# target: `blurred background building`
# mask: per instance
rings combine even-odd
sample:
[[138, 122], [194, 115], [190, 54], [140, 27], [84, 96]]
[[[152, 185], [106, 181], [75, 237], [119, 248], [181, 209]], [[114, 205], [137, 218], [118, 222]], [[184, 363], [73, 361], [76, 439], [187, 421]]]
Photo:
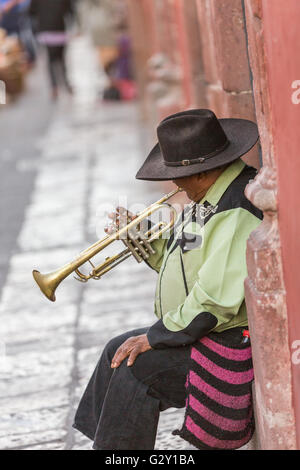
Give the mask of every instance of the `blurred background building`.
[[[265, 449], [300, 449], [300, 379], [298, 353], [300, 339], [299, 286], [300, 218], [298, 208], [299, 148], [298, 129], [299, 115], [300, 59], [298, 54], [300, 6], [298, 0], [287, 0], [282, 8], [282, 0], [78, 0], [73, 2], [74, 19], [67, 29], [67, 72], [71, 86], [69, 93], [61, 89], [54, 104], [49, 92], [45, 49], [35, 41], [26, 1], [0, 0], [0, 78], [6, 85], [8, 106], [1, 106], [1, 135], [0, 224], [6, 228], [0, 239], [2, 333], [8, 356], [13, 362], [18, 352], [27, 351], [29, 363], [39, 356], [42, 346], [37, 336], [47, 338], [47, 331], [69, 331], [68, 342], [57, 359], [69, 367], [62, 367], [61, 392], [57, 398], [59, 412], [50, 414], [63, 421], [49, 430], [42, 426], [43, 442], [33, 437], [38, 433], [41, 414], [50, 412], [45, 404], [30, 423], [23, 416], [22, 400], [18, 401], [20, 383], [27, 387], [28, 406], [47, 392], [39, 390], [30, 374], [30, 366], [25, 380], [20, 372], [6, 371], [1, 402], [9, 409], [7, 423], [13, 418], [20, 429], [17, 433], [3, 424], [4, 448], [49, 446], [53, 448], [81, 448], [70, 429], [74, 407], [87, 376], [86, 364], [93, 365], [99, 348], [118, 327], [135, 327], [141, 320], [133, 315], [130, 325], [122, 324], [122, 310], [133, 289], [125, 280], [119, 303], [107, 295], [105, 338], [95, 310], [97, 302], [102, 303], [105, 296], [92, 288], [96, 301], [88, 301], [82, 292], [77, 298], [74, 316], [67, 306], [68, 294], [73, 292], [70, 286], [62, 309], [71, 325], [62, 322], [59, 310], [39, 302], [37, 293], [27, 275], [34, 259], [45, 259], [50, 266], [66, 245], [69, 251], [95, 240], [95, 233], [85, 226], [94, 226], [93, 214], [99, 201], [110, 200], [121, 192], [150, 201], [169, 187], [147, 184], [141, 189], [132, 181], [135, 171], [156, 139], [155, 129], [159, 121], [169, 114], [189, 108], [208, 107], [220, 117], [238, 117], [257, 121], [260, 133], [260, 142], [244, 159], [259, 170], [259, 176], [247, 187], [247, 197], [265, 213], [264, 222], [250, 237], [247, 254], [249, 276], [246, 282], [246, 295], [254, 359], [257, 438], [256, 446]], [[136, 301], [145, 313], [142, 322], [150, 323], [152, 293], [141, 291]], [[172, 422], [170, 414], [161, 428], [157, 445], [162, 445], [164, 432]], [[48, 369], [47, 360], [43, 359], [46, 365], [37, 367], [36, 380]], [[77, 185], [76, 211], [72, 200], [74, 179]], [[69, 241], [60, 242], [70, 229], [73, 233]], [[16, 267], [21, 262], [23, 278], [18, 277]], [[51, 207], [47, 191], [56, 194]], [[169, 439], [164, 448], [180, 445]], [[40, 324], [39, 315], [53, 319]], [[16, 280], [19, 296], [12, 290]], [[151, 284], [152, 280], [143, 273], [143, 279]], [[79, 221], [79, 228], [74, 232], [74, 221]], [[67, 193], [59, 193], [61, 184]]]

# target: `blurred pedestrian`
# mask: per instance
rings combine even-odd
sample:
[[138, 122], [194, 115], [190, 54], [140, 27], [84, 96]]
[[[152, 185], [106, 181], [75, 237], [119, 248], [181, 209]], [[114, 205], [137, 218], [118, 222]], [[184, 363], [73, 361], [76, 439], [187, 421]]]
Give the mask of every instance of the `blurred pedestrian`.
[[132, 63], [132, 59], [130, 38], [126, 30], [120, 30], [117, 45], [117, 54], [116, 58], [107, 64], [104, 68], [105, 71], [109, 80], [109, 86], [104, 90], [103, 99], [106, 100], [131, 100], [135, 98], [136, 94], [136, 86], [133, 78]]
[[133, 74], [132, 55], [130, 35], [129, 34], [127, 24], [124, 22], [118, 26], [118, 58], [116, 62], [115, 77], [115, 82], [120, 92], [122, 100], [130, 100], [136, 97], [136, 87]]
[[30, 20], [28, 14], [28, 8], [31, 0], [0, 0], [0, 28], [5, 29], [7, 36], [16, 36], [23, 47], [26, 54], [26, 59], [28, 64], [32, 64], [35, 60], [35, 51], [34, 40], [32, 32]]
[[64, 84], [69, 93], [73, 93], [67, 78], [65, 56], [65, 48], [68, 41], [67, 26], [68, 19], [72, 18], [74, 14], [74, 6], [72, 0], [32, 0], [29, 11], [36, 28], [38, 42], [46, 47], [48, 58], [48, 68], [53, 100], [58, 97], [59, 71], [61, 72]]
[[19, 35], [19, 0], [0, 0], [0, 27], [4, 29], [8, 35]]
[[28, 64], [32, 65], [36, 59], [36, 47], [34, 39], [30, 17], [28, 11], [30, 4], [30, 0], [19, 0], [18, 13], [19, 17], [18, 21], [19, 23], [19, 38], [25, 50]]
[[108, 77], [110, 84], [104, 92], [103, 98], [106, 100], [112, 100], [116, 99], [123, 100], [130, 100], [136, 97], [136, 86], [133, 77], [132, 56], [131, 43], [126, 19], [124, 19], [115, 25], [116, 45], [116, 56], [103, 67]]
[[101, 66], [105, 72], [108, 84], [101, 94], [103, 94], [105, 99], [114, 100], [121, 100], [120, 90], [115, 85], [114, 81], [116, 64], [119, 56], [118, 41], [116, 27], [116, 4], [115, 0], [84, 0], [79, 5], [79, 16], [82, 29], [89, 32], [98, 53]]

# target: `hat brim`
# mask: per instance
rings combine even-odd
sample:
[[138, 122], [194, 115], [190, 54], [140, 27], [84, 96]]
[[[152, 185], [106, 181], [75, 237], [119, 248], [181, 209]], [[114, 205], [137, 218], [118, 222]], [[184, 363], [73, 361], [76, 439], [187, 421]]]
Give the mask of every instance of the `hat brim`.
[[236, 160], [245, 154], [255, 145], [259, 138], [257, 126], [254, 122], [242, 119], [226, 118], [228, 119], [218, 119], [230, 143], [226, 149], [202, 163], [192, 164], [188, 166], [166, 166], [158, 142], [154, 147], [149, 154], [144, 163], [136, 175], [136, 179], [142, 180], [155, 181], [173, 180], [173, 179], [185, 177], [216, 168]]

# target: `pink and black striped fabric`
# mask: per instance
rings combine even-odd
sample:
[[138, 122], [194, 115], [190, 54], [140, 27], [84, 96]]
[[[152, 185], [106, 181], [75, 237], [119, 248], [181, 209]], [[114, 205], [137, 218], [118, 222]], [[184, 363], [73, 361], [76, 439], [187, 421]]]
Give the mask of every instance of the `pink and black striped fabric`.
[[252, 437], [255, 427], [253, 414], [252, 395], [253, 368], [250, 342], [243, 343], [242, 328], [236, 328], [223, 333], [212, 333], [192, 345], [191, 352], [190, 368], [187, 378], [186, 386], [187, 390], [186, 410], [184, 422], [181, 430], [176, 430], [173, 434], [178, 435], [199, 449], [238, 449], [247, 443]]

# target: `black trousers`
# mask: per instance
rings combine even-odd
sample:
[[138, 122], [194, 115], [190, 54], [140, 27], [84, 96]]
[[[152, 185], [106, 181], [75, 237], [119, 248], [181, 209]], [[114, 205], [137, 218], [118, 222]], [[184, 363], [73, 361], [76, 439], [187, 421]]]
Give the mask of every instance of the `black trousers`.
[[60, 74], [65, 85], [68, 89], [69, 87], [66, 70], [65, 55], [65, 48], [64, 44], [59, 46], [48, 46], [46, 47], [48, 58], [48, 67], [50, 80], [52, 88], [57, 88], [59, 82], [59, 78]]
[[116, 350], [127, 338], [146, 333], [147, 328], [142, 328], [121, 335], [111, 340], [106, 346], [84, 393], [75, 416], [73, 427], [80, 431], [94, 441], [93, 448], [97, 450], [154, 450], [158, 421], [160, 412], [171, 407], [180, 408], [185, 407], [185, 382], [187, 373], [190, 350], [189, 346], [159, 350], [150, 350], [138, 356], [133, 366], [128, 367], [126, 359], [117, 369], [112, 369], [110, 365]]

